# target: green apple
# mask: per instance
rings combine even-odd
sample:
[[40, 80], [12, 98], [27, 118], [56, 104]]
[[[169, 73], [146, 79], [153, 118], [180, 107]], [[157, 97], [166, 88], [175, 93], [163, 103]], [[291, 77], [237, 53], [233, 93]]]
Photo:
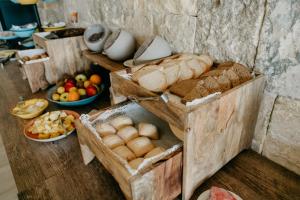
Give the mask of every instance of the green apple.
[[82, 88], [81, 88], [77, 90], [79, 91], [77, 92], [81, 95], [79, 96], [85, 96], [86, 94], [86, 90]]
[[52, 98], [54, 101], [58, 101], [60, 99], [60, 95], [56, 93], [54, 93], [53, 95], [52, 93]]
[[61, 86], [62, 87], [58, 87], [57, 89], [57, 93], [61, 94], [65, 92], [65, 88]]
[[78, 74], [78, 76], [77, 74], [75, 78], [77, 82], [83, 82], [87, 80], [87, 79], [86, 75], [82, 74]]
[[64, 102], [68, 101], [68, 93], [62, 93], [60, 96], [60, 101]]

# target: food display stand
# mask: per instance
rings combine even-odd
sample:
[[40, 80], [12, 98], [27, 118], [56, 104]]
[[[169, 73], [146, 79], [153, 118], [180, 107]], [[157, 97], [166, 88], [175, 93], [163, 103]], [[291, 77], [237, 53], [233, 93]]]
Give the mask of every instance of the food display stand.
[[[259, 107], [263, 92], [265, 80], [263, 75], [257, 73], [254, 78], [215, 97], [208, 100], [208, 101], [192, 107], [188, 107], [183, 104], [173, 95], [168, 96], [168, 101], [166, 102], [155, 93], [149, 91], [143, 88], [128, 78], [128, 75], [138, 69], [133, 68], [110, 72], [111, 80], [111, 86], [114, 92], [127, 97], [133, 97], [138, 101], [139, 105], [149, 112], [157, 116], [160, 120], [169, 124], [171, 129], [178, 139], [182, 140], [183, 148], [179, 150], [176, 154], [150, 167], [139, 175], [137, 179], [128, 173], [126, 168], [119, 162], [115, 160], [111, 154], [107, 152], [108, 148], [103, 145], [88, 128], [77, 121], [77, 129], [83, 157], [86, 164], [96, 156], [105, 167], [115, 177], [127, 199], [173, 199], [182, 192], [183, 199], [189, 199], [197, 187], [210, 177], [234, 157], [243, 150], [249, 148], [253, 135]], [[88, 117], [91, 121], [97, 116], [106, 111], [101, 109], [98, 114]], [[108, 109], [114, 110], [116, 108], [113, 107]]]

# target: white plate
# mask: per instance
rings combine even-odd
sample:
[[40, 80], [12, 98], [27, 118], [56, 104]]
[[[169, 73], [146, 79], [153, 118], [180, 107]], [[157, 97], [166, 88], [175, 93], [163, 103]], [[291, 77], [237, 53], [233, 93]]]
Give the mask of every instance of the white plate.
[[46, 139], [37, 139], [29, 137], [24, 131], [24, 133], [25, 137], [31, 140], [39, 142], [51, 142], [59, 140], [64, 138], [68, 136], [73, 132], [74, 132], [75, 128], [74, 129], [66, 134], [61, 135], [57, 137]]
[[[51, 142], [59, 140], [64, 138], [70, 135], [75, 129], [75, 128], [69, 132], [64, 134], [57, 137], [45, 139], [39, 139], [33, 138], [29, 136], [26, 134], [26, 130], [33, 124], [36, 119], [34, 119], [30, 121], [25, 125], [23, 132], [23, 133], [25, 136], [27, 138], [33, 141], [42, 142]], [[63, 111], [74, 116], [76, 120], [77, 119], [79, 118], [79, 114], [73, 111], [69, 110], [61, 110]]]
[[[207, 190], [201, 194], [198, 198], [197, 200], [209, 200], [210, 194], [210, 190]], [[234, 193], [230, 191], [226, 190], [232, 194], [230, 195], [234, 195], [232, 196], [238, 200], [243, 200], [243, 199]]]

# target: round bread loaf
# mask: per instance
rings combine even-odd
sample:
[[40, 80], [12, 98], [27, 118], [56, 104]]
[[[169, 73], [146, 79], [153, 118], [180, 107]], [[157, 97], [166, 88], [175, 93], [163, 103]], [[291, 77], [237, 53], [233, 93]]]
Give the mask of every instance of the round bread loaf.
[[111, 149], [112, 149], [125, 144], [123, 140], [117, 135], [109, 135], [103, 138], [103, 143], [109, 147]]
[[123, 127], [131, 125], [133, 125], [133, 122], [131, 118], [127, 116], [123, 115], [116, 117], [111, 120], [110, 123], [112, 126], [118, 130], [122, 128]]
[[159, 135], [157, 129], [158, 128], [154, 125], [149, 123], [146, 123], [142, 122], [138, 124], [138, 131], [140, 136], [145, 136], [151, 139], [157, 140], [158, 138], [159, 140]]
[[96, 129], [97, 133], [101, 136], [99, 137], [104, 137], [108, 135], [112, 135], [116, 133], [116, 129], [111, 125], [107, 123], [99, 123], [96, 125]]
[[121, 137], [125, 142], [126, 143], [133, 139], [138, 137], [139, 136], [138, 132], [136, 128], [132, 126], [126, 126], [122, 128], [117, 132], [117, 135]]
[[139, 166], [144, 160], [143, 158], [137, 158], [129, 162], [130, 167], [134, 169], [137, 169]]
[[161, 147], [157, 147], [153, 149], [144, 156], [144, 158], [149, 158], [162, 153], [166, 150], [165, 149]]
[[137, 157], [141, 157], [148, 153], [150, 151], [154, 148], [154, 146], [149, 138], [145, 137], [138, 137], [128, 142], [127, 145], [134, 153]]
[[122, 145], [123, 146], [119, 146], [113, 149], [113, 153], [114, 152], [122, 158], [128, 161], [130, 161], [136, 158], [133, 152], [127, 147]]

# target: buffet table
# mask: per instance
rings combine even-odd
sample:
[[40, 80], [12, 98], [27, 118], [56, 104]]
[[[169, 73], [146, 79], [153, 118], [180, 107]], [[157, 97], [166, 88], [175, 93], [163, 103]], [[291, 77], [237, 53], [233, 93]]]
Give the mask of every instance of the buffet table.
[[[17, 186], [19, 199], [107, 199], [111, 200], [116, 199], [125, 199], [117, 183], [113, 178], [96, 159], [86, 166], [83, 162], [77, 137], [74, 133], [65, 139], [51, 143], [39, 143], [27, 140], [22, 133], [25, 121], [8, 114], [10, 110], [19, 100], [20, 95], [25, 98], [41, 97], [45, 97], [45, 91], [39, 92], [35, 94], [31, 93], [28, 83], [22, 79], [17, 63], [10, 63], [5, 69], [0, 71], [0, 78], [2, 81], [0, 88], [0, 97], [1, 120], [0, 125], [1, 131], [1, 135]], [[300, 183], [300, 178], [295, 174], [249, 150], [241, 153], [197, 189], [191, 199], [197, 199], [200, 193], [215, 185], [233, 191], [244, 199], [297, 199], [300, 195], [299, 187]], [[73, 109], [80, 113], [87, 113], [94, 109], [100, 109], [109, 106], [109, 96], [102, 96], [96, 103], [83, 107]], [[50, 104], [47, 111], [60, 109], [62, 108]]]

